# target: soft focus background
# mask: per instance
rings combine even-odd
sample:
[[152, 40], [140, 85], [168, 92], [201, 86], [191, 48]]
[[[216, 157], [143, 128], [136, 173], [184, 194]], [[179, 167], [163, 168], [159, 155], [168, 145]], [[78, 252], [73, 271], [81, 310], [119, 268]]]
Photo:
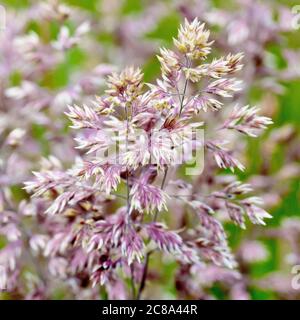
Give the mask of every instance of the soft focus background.
[[[159, 46], [171, 47], [179, 25], [185, 17], [192, 19], [197, 16], [211, 31], [211, 38], [216, 41], [214, 53], [218, 56], [241, 51], [245, 53], [244, 70], [240, 76], [244, 82], [244, 90], [235, 99], [240, 103], [260, 106], [263, 114], [272, 118], [274, 123], [261, 138], [246, 140], [242, 146], [246, 171], [239, 174], [242, 181], [251, 182], [257, 194], [264, 199], [266, 208], [274, 218], [267, 221], [266, 227], [248, 225], [245, 231], [230, 224], [226, 226], [230, 243], [238, 258], [241, 270], [248, 282], [249, 299], [300, 299], [300, 284], [293, 278], [299, 270], [293, 266], [300, 264], [300, 34], [300, 8], [295, 7], [300, 2], [284, 0], [260, 1], [234, 0], [230, 1], [212, 0], [81, 0], [58, 1], [57, 3], [70, 5], [73, 11], [71, 17], [65, 20], [63, 8], [58, 11], [51, 10], [51, 1], [25, 1], [10, 0], [1, 2], [6, 10], [6, 25], [0, 32], [0, 159], [1, 163], [0, 180], [0, 209], [5, 197], [9, 192], [13, 208], [29, 197], [22, 188], [22, 184], [38, 166], [41, 157], [53, 154], [63, 161], [66, 168], [73, 162], [76, 155], [74, 150], [73, 133], [64, 114], [67, 104], [77, 100], [84, 100], [102, 92], [105, 77], [114, 67], [121, 68], [127, 65], [140, 66], [145, 74], [145, 81], [150, 82], [159, 75], [159, 64], [156, 56]], [[162, 274], [159, 286], [153, 285], [149, 292], [160, 291], [163, 297], [176, 298], [174, 278], [176, 269], [172, 262], [161, 265], [154, 265]], [[228, 290], [215, 278], [204, 290], [217, 299], [229, 299]], [[1, 229], [0, 248], [5, 248], [7, 234], [14, 238], [14, 230]], [[68, 293], [59, 288], [52, 298], [62, 299], [68, 297]], [[1, 293], [3, 299], [19, 298], [18, 294]], [[61, 25], [67, 25], [70, 34], [61, 31]], [[27, 210], [21, 205], [18, 210]], [[85, 23], [90, 20], [89, 28]]]

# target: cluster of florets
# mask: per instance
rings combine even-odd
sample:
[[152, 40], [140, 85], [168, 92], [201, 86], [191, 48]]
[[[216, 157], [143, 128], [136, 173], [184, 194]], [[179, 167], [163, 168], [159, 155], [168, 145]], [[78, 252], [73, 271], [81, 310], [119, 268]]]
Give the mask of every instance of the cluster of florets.
[[[48, 242], [45, 249], [63, 275], [79, 272], [90, 276], [94, 284], [98, 282], [105, 285], [108, 291], [113, 282], [123, 283], [123, 279], [130, 276], [134, 294], [135, 285], [139, 287], [138, 298], [144, 289], [150, 254], [157, 249], [170, 255], [187, 266], [202, 267], [209, 263], [230, 268], [236, 267], [236, 261], [231, 253], [219, 215], [226, 215], [235, 223], [245, 228], [245, 215], [255, 224], [264, 224], [263, 218], [270, 218], [269, 214], [259, 207], [260, 199], [247, 195], [252, 191], [249, 185], [230, 179], [221, 178], [215, 184], [216, 190], [206, 189], [207, 194], [200, 194], [195, 188], [197, 179], [189, 183], [176, 179], [174, 172], [179, 166], [176, 161], [180, 147], [191, 153], [202, 147], [209, 152], [205, 159], [213, 157], [220, 168], [243, 169], [243, 165], [234, 157], [232, 151], [223, 147], [225, 132], [233, 130], [253, 137], [272, 122], [269, 118], [257, 115], [258, 108], [236, 106], [229, 117], [219, 128], [209, 128], [210, 123], [205, 123], [205, 129], [211, 132], [205, 142], [194, 141], [194, 136], [186, 133], [204, 126], [199, 120], [199, 112], [218, 111], [224, 106], [224, 98], [230, 97], [240, 89], [240, 82], [231, 76], [241, 69], [242, 53], [208, 61], [212, 43], [209, 39], [209, 31], [196, 19], [190, 23], [186, 20], [174, 42], [178, 52], [162, 48], [160, 58], [162, 78], [145, 88], [141, 71], [132, 67], [126, 69], [120, 73], [113, 73], [107, 80], [108, 90], [91, 105], [70, 106], [67, 114], [73, 123], [73, 127], [81, 132], [77, 140], [79, 149], [87, 150], [83, 160], [79, 159], [72, 169], [66, 172], [62, 171], [57, 164], [36, 173], [36, 180], [26, 183], [26, 190], [39, 197], [44, 195], [49, 204], [47, 215], [60, 215], [65, 224]], [[171, 198], [182, 207], [182, 216], [190, 216], [180, 230], [172, 230], [158, 219], [165, 220], [166, 211], [172, 207]], [[107, 214], [108, 205], [113, 202], [119, 206], [115, 214]], [[120, 267], [123, 271], [123, 277], [117, 272]]]

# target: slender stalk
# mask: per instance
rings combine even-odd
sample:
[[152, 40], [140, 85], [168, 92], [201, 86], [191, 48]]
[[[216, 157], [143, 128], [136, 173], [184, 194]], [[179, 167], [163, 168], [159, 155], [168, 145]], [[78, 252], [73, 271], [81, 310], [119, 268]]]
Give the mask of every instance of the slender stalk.
[[[181, 95], [179, 95], [180, 103], [180, 109], [179, 116], [180, 116], [183, 110], [184, 106], [183, 101], [184, 103], [184, 98], [186, 94], [186, 91], [188, 83], [188, 79], [186, 77], [184, 85], [183, 94]], [[187, 63], [187, 67], [190, 68], [191, 64], [191, 62], [186, 56]]]
[[[141, 294], [145, 286], [147, 275], [149, 262], [149, 258], [153, 251], [149, 251], [151, 252], [148, 252], [145, 258], [145, 260], [142, 277], [138, 292], [137, 296], [137, 300], [140, 300]], [[169, 167], [166, 167], [161, 185], [161, 189], [163, 190], [164, 189]], [[158, 211], [157, 209], [154, 215], [153, 221], [154, 223], [157, 219], [158, 215]]]
[[183, 95], [181, 97], [180, 109], [179, 116], [180, 116], [183, 110], [184, 105], [183, 104], [184, 99], [186, 90], [187, 89], [188, 79], [185, 80]]
[[[145, 260], [142, 277], [137, 296], [137, 300], [139, 300], [141, 296], [143, 289], [144, 291], [148, 271], [149, 259], [153, 251], [149, 251], [151, 252], [148, 252], [145, 258]], [[180, 116], [183, 110], [184, 106], [184, 96], [185, 98], [188, 83], [188, 79], [185, 79], [184, 87], [182, 95], [176, 87], [180, 103], [180, 107], [179, 116]], [[163, 190], [165, 186], [167, 176], [169, 168], [167, 167], [166, 167], [163, 178], [161, 186], [162, 191]], [[158, 211], [157, 209], [154, 215], [153, 222], [157, 221], [158, 215]], [[187, 63], [190, 68], [190, 66], [191, 62], [187, 59]]]
[[135, 300], [136, 295], [136, 291], [134, 279], [134, 268], [132, 264], [131, 264], [130, 268], [131, 272], [131, 277], [130, 281], [131, 287], [132, 299]]
[[[129, 213], [130, 209], [130, 195], [129, 176], [129, 172], [127, 168], [126, 173], [126, 186], [127, 192], [126, 196], [127, 208], [127, 214], [128, 224], [130, 221]], [[132, 299], [134, 300], [136, 296], [136, 291], [134, 279], [134, 267], [131, 263], [130, 269], [131, 273], [130, 285], [131, 284]], [[125, 106], [126, 120], [127, 124], [126, 125], [126, 151], [127, 153], [128, 146], [128, 142], [129, 122], [129, 118], [127, 105]]]
[[[161, 189], [163, 190], [165, 186], [167, 176], [169, 168], [167, 167], [166, 167], [161, 185]], [[158, 215], [158, 210], [156, 210], [154, 216], [153, 221], [154, 223], [157, 219]]]
[[[130, 199], [129, 180], [129, 172], [127, 168], [126, 173], [126, 181], [127, 195], [126, 200], [127, 198], [127, 213], [129, 216], [130, 203]], [[128, 145], [128, 139], [129, 123], [128, 110], [127, 106], [125, 106], [126, 118], [126, 141], [125, 139], [126, 147], [126, 151], [127, 153]]]
[[137, 300], [140, 300], [142, 292], [145, 286], [148, 270], [149, 259], [151, 252], [148, 252], [145, 258], [145, 263], [144, 265], [142, 277], [138, 292], [137, 296]]

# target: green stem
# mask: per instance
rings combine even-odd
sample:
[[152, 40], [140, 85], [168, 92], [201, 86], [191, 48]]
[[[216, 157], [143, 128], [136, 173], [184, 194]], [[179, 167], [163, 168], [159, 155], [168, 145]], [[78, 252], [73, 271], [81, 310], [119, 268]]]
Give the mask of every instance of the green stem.
[[[142, 277], [137, 296], [138, 301], [141, 297], [142, 291], [144, 290], [147, 276], [149, 261], [150, 255], [151, 255], [153, 251], [149, 251], [151, 252], [148, 252], [145, 258], [145, 260]], [[177, 87], [177, 91], [180, 102], [180, 109], [179, 116], [180, 116], [183, 110], [184, 106], [183, 101], [184, 103], [184, 99], [186, 92], [188, 83], [188, 79], [185, 79], [184, 89], [182, 94], [181, 95]], [[168, 172], [169, 169], [170, 168], [166, 167], [163, 178], [161, 186], [162, 191], [164, 189]], [[156, 210], [153, 220], [153, 223], [157, 221], [158, 214], [158, 210]], [[188, 67], [190, 67], [191, 61], [187, 60]]]

